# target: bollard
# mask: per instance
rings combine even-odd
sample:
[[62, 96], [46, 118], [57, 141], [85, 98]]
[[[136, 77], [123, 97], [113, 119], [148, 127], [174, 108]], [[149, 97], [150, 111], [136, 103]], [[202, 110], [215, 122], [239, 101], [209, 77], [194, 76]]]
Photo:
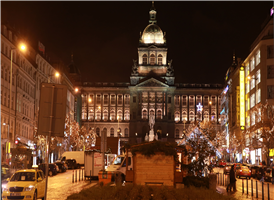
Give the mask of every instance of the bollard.
[[242, 192], [244, 195], [244, 182], [242, 178]]
[[262, 200], [264, 200], [264, 182], [262, 182]]
[[269, 182], [268, 185], [268, 200], [270, 200], [270, 199], [269, 186]]
[[76, 169], [75, 178], [75, 182], [77, 182], [77, 171]]
[[258, 198], [258, 193], [257, 180], [256, 181], [256, 198]]
[[73, 169], [72, 178], [72, 183], [74, 183], [74, 171]]
[[253, 179], [251, 179], [251, 194], [253, 197]]
[[246, 179], [247, 185], [247, 196], [248, 194], [248, 179]]
[[90, 184], [91, 182], [91, 169], [90, 171]]

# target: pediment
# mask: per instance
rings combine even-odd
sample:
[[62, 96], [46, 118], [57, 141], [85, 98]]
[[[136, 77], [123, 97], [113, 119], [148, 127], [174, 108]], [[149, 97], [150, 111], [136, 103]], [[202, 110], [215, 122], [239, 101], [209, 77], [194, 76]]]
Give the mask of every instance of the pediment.
[[135, 86], [139, 87], [169, 87], [168, 85], [154, 78], [151, 78], [147, 80], [138, 84], [138, 85]]

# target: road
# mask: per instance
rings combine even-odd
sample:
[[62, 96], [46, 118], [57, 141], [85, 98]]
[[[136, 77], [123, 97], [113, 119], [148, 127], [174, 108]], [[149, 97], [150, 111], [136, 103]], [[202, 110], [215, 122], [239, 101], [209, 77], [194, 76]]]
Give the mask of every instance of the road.
[[[77, 193], [86, 188], [92, 187], [98, 183], [98, 180], [92, 180], [91, 183], [87, 180], [83, 180], [82, 182], [82, 174], [81, 176], [81, 180], [79, 183], [79, 170], [78, 168], [77, 175], [77, 182], [72, 183], [72, 178], [73, 170], [67, 170], [67, 171], [48, 178], [48, 183], [47, 200], [63, 200], [67, 198], [70, 194]], [[75, 169], [74, 172], [75, 174]]]
[[[256, 197], [256, 180], [257, 182], [258, 194], [258, 198], [261, 199], [262, 199], [262, 184], [260, 181], [253, 178], [252, 178], [249, 180], [245, 178], [235, 178], [237, 179], [236, 184], [236, 190], [237, 188], [238, 192], [242, 192], [243, 186], [244, 184], [244, 194], [247, 194], [247, 182], [248, 184], [248, 195], [251, 196], [251, 191], [252, 193], [251, 186], [251, 182], [253, 182], [253, 194], [254, 200]], [[223, 168], [214, 168], [214, 173], [220, 173], [219, 177], [219, 182], [218, 180], [218, 176], [217, 179], [217, 185], [221, 185], [225, 182], [225, 186], [226, 188], [228, 181], [229, 183], [229, 175], [223, 175]], [[264, 199], [267, 200], [268, 198], [268, 185], [269, 187], [269, 195], [270, 199], [274, 200], [274, 184], [273, 186], [271, 182], [264, 182], [264, 188], [263, 186], [264, 192]], [[224, 181], [223, 180], [223, 176], [224, 177]], [[220, 183], [221, 181], [222, 183], [222, 184]]]

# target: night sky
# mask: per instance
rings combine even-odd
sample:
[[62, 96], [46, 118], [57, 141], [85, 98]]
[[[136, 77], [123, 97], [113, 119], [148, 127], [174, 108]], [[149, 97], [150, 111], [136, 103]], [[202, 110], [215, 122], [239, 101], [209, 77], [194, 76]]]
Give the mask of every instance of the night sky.
[[[26, 39], [35, 47], [40, 40], [44, 45], [47, 53], [54, 53], [68, 65], [71, 60], [71, 53], [73, 52], [75, 65], [81, 70], [82, 80], [93, 82], [129, 82], [133, 63], [133, 59], [137, 59], [137, 51], [140, 35], [149, 23], [149, 11], [152, 5], [149, 1], [121, 2], [92, 1], [72, 2], [27, 2], [1, 1], [1, 22], [7, 22], [21, 32]], [[263, 2], [259, 1], [225, 2], [172, 1], [174, 2], [155, 1], [155, 6], [157, 13], [157, 23], [166, 35], [168, 51], [168, 60], [173, 60], [173, 64], [176, 83], [224, 83], [225, 74], [232, 61], [233, 51], [235, 50], [236, 57], [244, 58], [249, 54], [250, 46], [261, 31], [261, 26], [269, 14], [273, 1]]]

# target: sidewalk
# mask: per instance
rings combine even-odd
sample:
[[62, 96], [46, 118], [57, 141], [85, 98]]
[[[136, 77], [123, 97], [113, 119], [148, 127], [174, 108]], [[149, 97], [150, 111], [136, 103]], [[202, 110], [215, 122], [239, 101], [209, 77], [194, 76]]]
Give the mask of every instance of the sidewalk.
[[[239, 190], [239, 189], [235, 192], [232, 191], [231, 193], [230, 191], [228, 192], [226, 191], [226, 187], [224, 186], [217, 185], [216, 188], [217, 192], [224, 195], [233, 197], [237, 199], [238, 200], [262, 200], [262, 197], [259, 196], [257, 199], [255, 194], [254, 193], [252, 198], [251, 194], [250, 192], [247, 196], [246, 192], [245, 194], [242, 194], [242, 190]], [[269, 200], [266, 198], [264, 198], [264, 200]], [[273, 198], [269, 199], [272, 200], [273, 200]]]

